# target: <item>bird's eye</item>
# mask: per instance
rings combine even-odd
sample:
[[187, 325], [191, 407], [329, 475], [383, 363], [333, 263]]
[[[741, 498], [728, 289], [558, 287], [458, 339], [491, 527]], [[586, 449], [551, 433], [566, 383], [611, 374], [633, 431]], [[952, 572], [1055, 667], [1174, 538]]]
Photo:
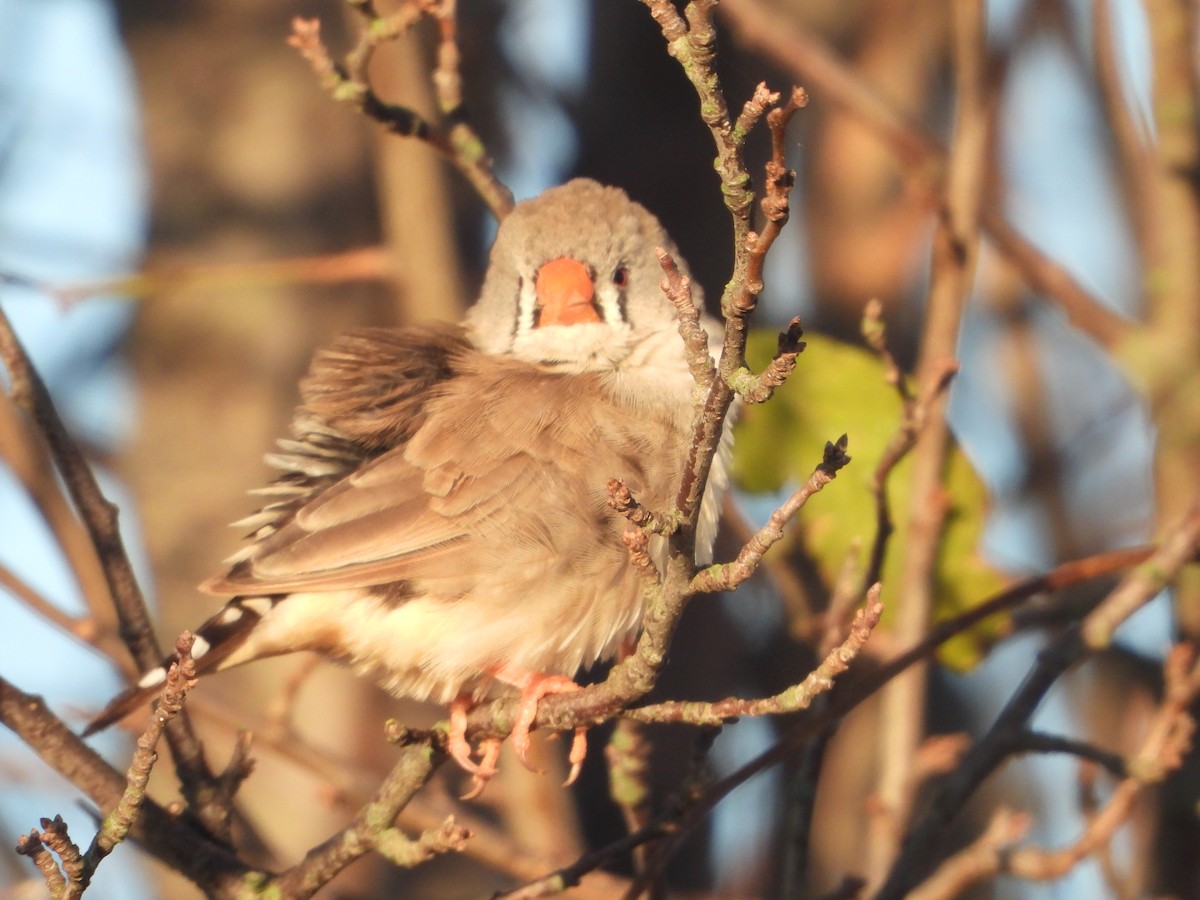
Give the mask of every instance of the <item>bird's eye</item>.
[[629, 272], [627, 267], [623, 266], [619, 266], [614, 271], [612, 275], [612, 281], [614, 285], [620, 288], [624, 288], [628, 284], [629, 278]]

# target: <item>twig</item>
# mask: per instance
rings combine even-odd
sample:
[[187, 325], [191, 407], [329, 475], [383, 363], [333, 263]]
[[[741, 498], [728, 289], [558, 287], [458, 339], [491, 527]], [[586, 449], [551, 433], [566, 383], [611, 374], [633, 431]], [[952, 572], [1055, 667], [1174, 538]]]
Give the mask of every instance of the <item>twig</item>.
[[826, 442], [823, 459], [806, 482], [772, 513], [767, 523], [752, 536], [732, 563], [715, 564], [700, 571], [692, 580], [692, 587], [695, 592], [710, 593], [732, 590], [749, 578], [757, 568], [765, 552], [782, 538], [785, 526], [805, 504], [811, 496], [824, 488], [851, 459], [846, 453], [848, 441], [846, 435], [842, 435], [837, 442]]
[[942, 783], [932, 799], [926, 812], [911, 829], [896, 860], [876, 896], [876, 900], [898, 900], [925, 878], [937, 858], [936, 849], [945, 836], [947, 825], [982, 781], [996, 769], [1012, 752], [1012, 739], [1024, 730], [1025, 722], [1031, 717], [1045, 695], [1064, 672], [1084, 655], [1085, 650], [1077, 628], [1072, 628], [1041, 652], [1034, 667], [1026, 676], [1017, 692], [1011, 697], [989, 731], [972, 749], [957, 770]]
[[[770, 580], [782, 604], [790, 633], [796, 639], [804, 643], [811, 642], [815, 633], [827, 625], [829, 613], [819, 614], [810, 598], [805, 584], [784, 554], [766, 554], [762, 561], [762, 569]], [[749, 542], [755, 531], [738, 506], [734, 497], [729, 494], [724, 498], [721, 526], [736, 544], [743, 545]], [[844, 598], [842, 627], [837, 629], [832, 643], [839, 642], [862, 594], [860, 587], [855, 579]]]
[[611, 509], [625, 517], [636, 527], [647, 533], [669, 535], [675, 532], [680, 524], [677, 516], [645, 509], [633, 496], [623, 479], [610, 478], [607, 483], [608, 498], [606, 503]]
[[749, 403], [762, 403], [772, 398], [775, 389], [783, 385], [794, 370], [796, 365], [798, 356], [804, 349], [806, 345], [801, 339], [803, 331], [799, 317], [791, 319], [787, 329], [779, 335], [776, 352], [771, 362], [757, 377], [747, 370], [735, 374], [733, 386], [743, 400]]
[[1200, 544], [1200, 497], [1197, 497], [1181, 522], [1169, 532], [1152, 557], [1127, 575], [1099, 606], [1088, 615], [1083, 624], [1083, 639], [1090, 648], [1099, 649], [1108, 646], [1118, 625], [1167, 586], [1194, 556]]
[[[10, 376], [12, 400], [35, 422], [46, 439], [55, 464], [96, 548], [120, 623], [120, 634], [141, 672], [158, 667], [163, 657], [153, 630], [145, 600], [138, 585], [118, 527], [118, 509], [104, 497], [89, 466], [59, 418], [49, 394], [4, 313], [0, 309], [0, 356]], [[185, 796], [193, 806], [194, 813], [219, 837], [228, 824], [228, 812], [204, 802], [215, 780], [203, 757], [202, 747], [185, 714], [170, 721], [167, 735]]]
[[1029, 817], [1017, 816], [1003, 809], [997, 811], [984, 835], [967, 848], [946, 860], [922, 885], [904, 896], [921, 900], [940, 900], [958, 896], [973, 884], [1001, 873], [1031, 881], [1050, 881], [1063, 877], [1082, 861], [1108, 845], [1117, 829], [1129, 818], [1135, 802], [1147, 785], [1159, 782], [1168, 773], [1177, 769], [1190, 749], [1195, 726], [1188, 709], [1200, 691], [1200, 666], [1196, 665], [1194, 650], [1188, 645], [1175, 646], [1165, 665], [1167, 691], [1138, 752], [1127, 767], [1129, 775], [1119, 784], [1104, 807], [1092, 816], [1082, 835], [1074, 843], [1054, 851], [1036, 847], [1006, 848], [1024, 835]]
[[[906, 643], [926, 633], [932, 615], [934, 573], [945, 509], [942, 479], [949, 439], [945, 416], [946, 395], [937, 386], [946, 378], [947, 360], [953, 359], [964, 305], [972, 283], [979, 242], [979, 205], [983, 190], [989, 123], [984, 69], [987, 52], [983, 0], [971, 0], [953, 5], [953, 53], [957, 86], [955, 133], [947, 167], [944, 201], [933, 240], [931, 280], [916, 374], [917, 382], [935, 393], [924, 409], [925, 422], [916, 438], [909, 481], [908, 527], [897, 591], [901, 598], [890, 626], [897, 640]], [[881, 698], [879, 731], [881, 735], [880, 769], [877, 793], [884, 815], [873, 820], [878, 826], [868, 840], [866, 869], [869, 883], [877, 883], [896, 853], [898, 832], [909, 817], [913, 799], [912, 767], [923, 736], [926, 678], [925, 666], [918, 666], [890, 685]]]
[[[927, 658], [941, 645], [992, 615], [1013, 609], [1038, 594], [1062, 589], [1124, 569], [1143, 561], [1152, 554], [1153, 548], [1139, 547], [1109, 552], [1063, 564], [1047, 573], [1023, 581], [934, 627], [928, 635], [878, 668], [847, 681], [831, 694], [831, 701], [824, 710], [803, 718], [786, 732], [777, 743], [709, 787], [689, 810], [686, 818], [671, 822], [670, 834], [663, 839], [669, 846], [662, 851], [668, 853], [685, 841], [703, 819], [724, 797], [756, 775], [788, 759], [824, 729], [844, 716], [913, 664]], [[561, 703], [587, 703], [586, 691], [570, 696]]]
[[906, 378], [898, 366], [887, 342], [886, 328], [882, 318], [882, 304], [877, 300], [868, 301], [862, 324], [862, 336], [884, 364], [886, 381], [895, 387], [902, 404], [901, 421], [896, 432], [886, 446], [874, 473], [871, 486], [876, 508], [876, 529], [864, 582], [870, 585], [881, 578], [886, 556], [887, 546], [894, 529], [887, 489], [890, 478], [895, 468], [913, 449], [928, 419], [932, 407], [941, 400], [958, 368], [955, 360], [947, 357], [932, 367], [929, 378], [919, 397], [914, 395]]
[[[609, 795], [620, 810], [628, 833], [634, 833], [648, 825], [650, 808], [650, 790], [647, 778], [649, 766], [650, 745], [643, 725], [630, 719], [622, 718], [617, 721], [605, 751], [609, 774]], [[644, 871], [645, 862], [644, 845], [633, 848], [634, 867], [636, 872]]]
[[[41, 819], [42, 833], [33, 830], [18, 843], [17, 852], [32, 858], [42, 873], [54, 900], [74, 900], [87, 889], [100, 862], [129, 834], [144, 800], [151, 770], [157, 758], [154, 749], [167, 721], [181, 710], [185, 694], [195, 683], [195, 668], [190, 654], [193, 637], [186, 631], [177, 643], [180, 662], [172, 666], [160, 695], [159, 704], [151, 723], [138, 742], [138, 747], [126, 776], [125, 788], [115, 806], [104, 818], [86, 854], [69, 838], [67, 826], [61, 816]], [[59, 857], [59, 865], [55, 866], [42, 851], [43, 844]]]
[[0, 565], [0, 587], [9, 592], [31, 610], [64, 632], [89, 645], [108, 653], [112, 649], [104, 645], [95, 621], [89, 617], [77, 617], [66, 614], [57, 606], [49, 601], [4, 565]]
[[[874, 131], [896, 154], [899, 160], [931, 184], [941, 184], [946, 166], [946, 153], [935, 137], [897, 111], [883, 96], [841, 61], [831, 48], [795, 21], [754, 0], [724, 0], [718, 8], [741, 42], [759, 51], [820, 93], [822, 100], [840, 106]], [[1028, 242], [1005, 220], [999, 198], [989, 196], [981, 212], [981, 223], [998, 250], [1017, 268], [1030, 286], [1058, 303], [1072, 324], [1108, 350], [1115, 348], [1131, 332], [1130, 324], [1083, 288], [1066, 270]]]
[[1008, 848], [1022, 839], [1027, 833], [1032, 823], [1032, 815], [1017, 813], [1003, 807], [996, 810], [984, 832], [971, 844], [942, 863], [933, 875], [908, 895], [909, 900], [949, 900], [959, 896], [972, 885], [996, 874], [999, 862]]
[[[713, 0], [695, 0], [686, 6], [684, 19], [669, 0], [643, 0], [663, 31], [669, 51], [680, 62], [700, 97], [701, 115], [713, 136], [724, 198], [733, 220], [735, 269], [721, 302], [728, 319], [718, 370], [699, 410], [675, 504], [682, 526], [669, 537], [667, 558], [661, 582], [646, 582], [644, 601], [643, 631], [634, 653], [612, 668], [605, 682], [567, 696], [552, 698], [539, 704], [535, 725], [560, 730], [604, 721], [646, 694], [654, 684], [680, 615], [695, 590], [695, 531], [708, 475], [723, 433], [725, 417], [734, 399], [729, 377], [744, 366], [747, 320], [757, 285], [747, 285], [750, 251], [764, 252], [771, 241], [751, 237], [750, 218], [753, 196], [742, 156], [743, 135], [735, 132], [713, 63], [716, 34], [712, 19]], [[516, 703], [509, 697], [474, 710], [468, 718], [468, 733], [504, 734], [513, 727]], [[774, 199], [770, 213], [780, 222], [786, 214], [786, 186], [789, 178], [777, 172], [771, 192]]]
[[[369, 802], [360, 809], [353, 822], [308, 852], [303, 861], [272, 879], [273, 888], [282, 895], [293, 898], [310, 897], [349, 864], [375, 848], [386, 854], [395, 854], [395, 862], [411, 859], [412, 842], [396, 830], [391, 823], [447, 756], [428, 741], [404, 746], [399, 759]], [[424, 849], [436, 849], [426, 842]], [[456, 849], [448, 844], [444, 849]]]
[[1126, 762], [1121, 756], [1086, 742], [1033, 730], [1025, 730], [1014, 738], [1012, 742], [1015, 753], [1063, 753], [1073, 755], [1097, 764], [1119, 779], [1128, 776]]
[[[28, 409], [22, 411], [12, 397], [0, 391], [0, 456], [15, 479], [19, 481], [55, 539], [69, 567], [89, 614], [94, 633], [100, 623], [113, 624], [111, 593], [97, 551], [64, 494], [55, 473], [47, 442], [38, 438]], [[40, 606], [27, 590], [19, 592], [31, 602], [31, 607], [56, 623], [64, 614], [56, 607]], [[67, 633], [76, 633], [74, 627], [63, 627]]]
[[[436, 149], [462, 173], [498, 219], [503, 219], [514, 205], [511, 193], [497, 178], [482, 141], [466, 121], [462, 111], [454, 1], [444, 0], [438, 3], [404, 4], [391, 16], [379, 17], [370, 3], [350, 3], [366, 20], [356, 45], [347, 55], [343, 64], [335, 63], [321, 39], [319, 20], [295, 18], [288, 44], [296, 48], [313, 69], [324, 88], [338, 101], [349, 103], [396, 135], [419, 139]], [[372, 89], [366, 68], [378, 44], [392, 40], [409, 29], [425, 13], [437, 20], [440, 37], [436, 67], [432, 76], [444, 122], [434, 123], [410, 108], [384, 102]]]
[[137, 749], [126, 775], [126, 786], [117, 804], [104, 818], [97, 833], [83, 859], [83, 873], [80, 880], [82, 887], [86, 887], [100, 862], [121, 842], [127, 837], [143, 805], [151, 771], [157, 759], [156, 747], [167, 723], [181, 711], [187, 694], [196, 684], [195, 662], [190, 655], [195, 636], [185, 631], [176, 642], [177, 662], [171, 665], [150, 723], [137, 742]]
[[880, 587], [877, 583], [868, 593], [864, 607], [856, 613], [848, 635], [803, 681], [771, 697], [750, 700], [731, 698], [715, 702], [683, 701], [668, 701], [625, 711], [622, 716], [644, 722], [684, 722], [694, 725], [720, 725], [743, 716], [777, 715], [795, 712], [809, 707], [814, 698], [831, 689], [836, 678], [847, 670], [870, 636], [883, 612], [883, 604], [879, 602]]
[[[128, 785], [124, 775], [109, 765], [48, 710], [41, 698], [22, 692], [0, 676], [0, 721], [30, 747], [46, 764], [69, 780], [102, 809], [113, 809], [120, 801]], [[215, 842], [189, 818], [170, 814], [151, 799], [145, 798], [130, 833], [145, 848], [168, 865], [184, 874], [213, 897], [233, 898], [239, 896], [250, 868], [231, 854], [228, 848]]]
[[243, 262], [186, 264], [158, 264], [144, 271], [93, 281], [60, 285], [44, 285], [40, 287], [66, 307], [90, 297], [112, 294], [133, 298], [143, 298], [168, 290], [253, 290], [290, 283], [333, 284], [363, 280], [383, 280], [396, 275], [396, 263], [381, 246], [370, 246], [335, 253]]
[[613, 859], [629, 852], [641, 845], [662, 835], [666, 830], [661, 823], [655, 822], [633, 833], [627, 835], [594, 852], [584, 855], [572, 863], [515, 890], [493, 894], [493, 900], [532, 900], [560, 893], [578, 884], [583, 877]]
[[1135, 119], [1122, 83], [1121, 69], [1110, 0], [1097, 0], [1092, 5], [1092, 20], [1093, 54], [1096, 82], [1104, 108], [1106, 122], [1111, 130], [1121, 176], [1117, 179], [1142, 259], [1147, 259], [1152, 232], [1149, 202], [1153, 174], [1151, 140], [1144, 123], [1139, 124]]
[[[311, 774], [327, 785], [323, 792], [336, 807], [355, 813], [369, 800], [379, 780], [386, 776], [387, 769], [354, 767], [349, 760], [324, 748], [318, 748], [293, 735], [283, 735], [276, 729], [259, 726], [254, 728], [256, 748], [265, 750]], [[523, 881], [536, 879], [553, 865], [553, 861], [538, 856], [488, 820], [459, 805], [453, 810], [456, 821], [473, 835], [462, 852], [484, 865]], [[445, 818], [448, 801], [432, 798], [428, 788], [415, 796], [399, 815], [398, 824], [407, 830], [421, 832], [438, 829]], [[220, 705], [194, 697], [189, 703], [192, 714], [235, 735], [241, 727], [241, 718]], [[580, 895], [608, 899], [624, 888], [628, 880], [596, 872]], [[429, 740], [427, 735], [413, 740]], [[392, 720], [390, 724], [398, 729], [399, 725]]]
[[[808, 896], [807, 882], [819, 782], [828, 748], [837, 728], [836, 723], [831, 723], [817, 734], [800, 752], [799, 761], [790, 777], [787, 789], [784, 842], [781, 866], [780, 897], [784, 900], [798, 900]], [[825, 695], [817, 701], [826, 700], [829, 695]]]
[[[663, 821], [668, 822], [674, 818], [685, 818], [702, 795], [703, 790], [710, 780], [708, 756], [714, 743], [723, 730], [723, 725], [701, 726], [696, 733], [693, 747], [677, 791], [667, 802]], [[659, 886], [674, 850], [669, 841], [665, 841], [648, 850], [643, 868], [635, 877], [623, 896], [624, 900], [656, 900], [659, 894], [651, 892]]]
[[705, 395], [709, 390], [715, 377], [715, 367], [709, 351], [708, 336], [700, 321], [700, 312], [694, 300], [690, 278], [682, 273], [673, 257], [662, 247], [655, 249], [664, 275], [660, 287], [676, 309], [679, 325], [679, 331], [685, 345], [686, 357], [690, 372], [698, 390], [697, 405], [702, 407]]

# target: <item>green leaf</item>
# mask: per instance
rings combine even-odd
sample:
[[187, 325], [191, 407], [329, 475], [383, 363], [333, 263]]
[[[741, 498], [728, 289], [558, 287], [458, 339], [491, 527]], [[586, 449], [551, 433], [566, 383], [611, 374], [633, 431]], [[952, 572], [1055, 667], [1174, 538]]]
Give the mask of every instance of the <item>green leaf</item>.
[[[852, 462], [821, 495], [812, 499], [801, 511], [789, 540], [800, 541], [807, 555], [815, 561], [826, 584], [833, 584], [854, 538], [862, 542], [863, 569], [876, 531], [876, 512], [870, 484], [887, 445], [899, 426], [902, 406], [896, 390], [885, 381], [883, 364], [872, 352], [822, 336], [805, 333], [807, 345], [792, 376], [769, 402], [746, 407], [736, 429], [734, 478], [743, 489], [756, 493], [773, 491], [805, 480], [820, 460], [825, 442], [847, 433]], [[935, 570], [935, 621], [952, 617], [1003, 589], [1006, 581], [978, 552], [987, 511], [987, 491], [962, 450], [953, 443], [948, 454], [944, 481], [948, 503]], [[906, 458], [893, 470], [887, 489], [895, 530], [890, 540], [883, 572], [885, 622], [902, 600], [896, 593], [906, 540], [911, 460]], [[944, 645], [939, 655], [942, 662], [959, 670], [973, 667], [1006, 624], [996, 617]], [[767, 364], [775, 351], [776, 334], [757, 330], [751, 336], [746, 357], [757, 372]]]

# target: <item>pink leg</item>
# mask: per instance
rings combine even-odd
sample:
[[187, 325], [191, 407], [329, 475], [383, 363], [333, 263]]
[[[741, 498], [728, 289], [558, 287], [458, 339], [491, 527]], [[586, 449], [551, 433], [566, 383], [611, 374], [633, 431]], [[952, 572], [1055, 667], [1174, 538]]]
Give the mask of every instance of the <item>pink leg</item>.
[[484, 739], [481, 744], [482, 754], [481, 762], [476, 771], [472, 774], [472, 787], [459, 799], [466, 800], [472, 800], [480, 796], [492, 776], [496, 771], [496, 765], [501, 750], [502, 740], [494, 737]]
[[481, 768], [471, 760], [472, 749], [465, 737], [467, 715], [473, 705], [471, 700], [468, 696], [460, 695], [449, 705], [450, 719], [450, 730], [447, 742], [447, 748], [450, 755], [462, 768], [476, 776], [481, 774]]
[[567, 778], [563, 783], [564, 787], [569, 786], [575, 782], [579, 775], [586, 756], [587, 748], [586, 734], [587, 730], [585, 727], [579, 727], [575, 731], [569, 756], [571, 768]]
[[[538, 703], [544, 697], [550, 694], [575, 692], [581, 689], [573, 680], [565, 676], [514, 671], [510, 669], [497, 668], [490, 673], [496, 678], [519, 689], [521, 693], [517, 719], [511, 734], [512, 745], [520, 761], [528, 768], [533, 770], [527, 759], [530, 743], [530, 730], [536, 717]], [[572, 783], [577, 776], [586, 752], [586, 730], [582, 728], [576, 730], [570, 757], [572, 768], [567, 784]]]

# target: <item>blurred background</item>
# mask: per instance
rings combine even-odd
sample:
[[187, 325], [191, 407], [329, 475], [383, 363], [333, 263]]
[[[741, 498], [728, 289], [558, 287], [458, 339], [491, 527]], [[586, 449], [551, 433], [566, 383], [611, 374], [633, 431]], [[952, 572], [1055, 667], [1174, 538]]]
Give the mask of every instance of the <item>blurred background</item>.
[[[346, 327], [458, 317], [477, 291], [494, 222], [470, 189], [428, 146], [396, 139], [328, 96], [286, 40], [294, 16], [317, 16], [334, 55], [349, 48], [357, 24], [343, 3], [236, 0], [165, 4], [124, 0], [0, 0], [0, 270], [54, 286], [97, 280], [141, 268], [156, 277], [135, 299], [90, 299], [65, 310], [27, 284], [0, 284], [0, 299], [38, 358], [74, 428], [113, 479], [134, 546], [145, 544], [145, 588], [158, 599], [163, 642], [208, 616], [217, 605], [194, 590], [240, 539], [225, 526], [253, 509], [246, 492], [270, 477], [261, 457], [285, 432], [310, 353]], [[720, 70], [735, 110], [762, 79], [775, 89], [804, 84], [812, 102], [794, 119], [787, 150], [799, 173], [791, 222], [772, 253], [759, 325], [776, 329], [798, 314], [807, 328], [855, 341], [865, 301], [879, 297], [901, 363], [916, 359], [939, 191], [926, 152], [949, 144], [955, 110], [950, 4], [933, 0], [729, 0], [723, 9]], [[642, 4], [628, 0], [459, 0], [459, 31], [467, 112], [519, 200], [576, 174], [619, 185], [660, 216], [710, 298], [718, 297], [732, 265], [729, 231], [695, 97]], [[1114, 346], [1073, 326], [986, 235], [958, 347], [962, 369], [951, 392], [950, 426], [989, 489], [990, 511], [982, 552], [1012, 578], [1062, 561], [1151, 539], [1155, 523], [1151, 415], [1111, 359]], [[1148, 225], [1139, 173], [1154, 135], [1152, 34], [1143, 4], [1130, 0], [994, 0], [987, 4], [989, 124], [986, 202], [1117, 318], [1143, 314]], [[389, 715], [418, 726], [438, 720], [439, 710], [402, 707], [332, 667], [287, 657], [205, 682], [189, 702], [218, 767], [241, 726], [255, 730], [258, 768], [240, 795], [259, 858], [288, 865], [345, 821], [389, 766], [379, 724]], [[599, 729], [581, 786], [569, 792], [507, 760], [501, 779], [470, 812], [495, 830], [492, 858], [443, 858], [408, 874], [368, 859], [340, 877], [332, 897], [477, 897], [545, 870], [622, 834], [620, 814], [607, 798]], [[698, 602], [687, 613], [659, 695], [692, 698], [764, 695], [801, 679], [814, 662], [768, 578], [722, 603]], [[1035, 724], [1053, 731], [1086, 733], [1118, 752], [1132, 746], [1157, 690], [1157, 666], [1173, 628], [1164, 602], [1131, 621], [1118, 650], [1071, 676], [1048, 700]], [[671, 886], [698, 895], [779, 896], [785, 770], [762, 775], [732, 796], [672, 868]], [[844, 724], [826, 756], [808, 890], [819, 894], [859, 867], [857, 838], [872, 788], [879, 709], [869, 703]], [[13, 596], [3, 596], [0, 667], [79, 724], [121, 683], [116, 672], [23, 615]], [[1198, 895], [1194, 780], [1186, 772], [1165, 789], [1171, 803], [1149, 804], [1113, 850], [1128, 894]], [[1029, 623], [970, 673], [933, 678], [930, 732], [978, 731], [989, 724], [1040, 646], [1041, 622]], [[968, 841], [996, 796], [1037, 816], [1032, 839], [1050, 845], [1072, 841], [1082, 826], [1076, 760], [1052, 757], [1014, 763], [987, 785], [962, 838]], [[761, 37], [766, 33], [814, 40], [894, 111], [905, 129], [897, 140], [839, 101], [799, 63]], [[68, 610], [80, 606], [48, 548], [20, 549], [15, 535], [37, 535], [38, 517], [13, 484], [3, 503], [0, 560]], [[434, 114], [429, 81], [435, 32], [427, 21], [374, 60], [374, 87], [384, 98]], [[366, 250], [377, 277], [326, 284], [288, 277], [262, 262]], [[979, 897], [1096, 897], [1122, 894], [1093, 860], [1057, 884], [998, 883]], [[775, 724], [751, 720], [725, 730], [708, 762], [723, 773], [771, 744]], [[69, 794], [17, 804], [7, 787], [0, 794], [0, 826], [11, 841], [43, 815], [74, 813]], [[690, 729], [655, 730], [655, 783], [665, 800], [695, 742]], [[107, 896], [134, 896], [129, 884], [158, 877], [145, 896], [191, 896], [189, 888], [154, 868], [117, 874]], [[462, 787], [455, 773], [431, 786], [407, 826], [439, 821]], [[37, 763], [6, 743], [0, 773], [6, 783], [33, 779]], [[751, 172], [758, 174], [768, 149], [765, 129], [750, 141]], [[796, 560], [815, 606], [826, 603], [820, 579]], [[0, 874], [14, 884], [34, 870], [6, 859]], [[297, 685], [291, 716], [277, 713], [291, 685]], [[797, 449], [809, 469], [820, 450]]]

